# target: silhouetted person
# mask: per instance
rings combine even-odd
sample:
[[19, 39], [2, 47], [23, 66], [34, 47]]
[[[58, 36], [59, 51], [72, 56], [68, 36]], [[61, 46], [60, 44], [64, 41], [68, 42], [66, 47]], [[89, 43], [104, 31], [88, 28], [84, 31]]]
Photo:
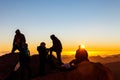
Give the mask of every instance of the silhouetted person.
[[[19, 56], [19, 60], [20, 60], [20, 69], [21, 69], [21, 80], [26, 80], [29, 79], [31, 77], [31, 69], [30, 69], [29, 63], [30, 63], [30, 53], [28, 49], [28, 44], [27, 43], [24, 43], [21, 45], [21, 48], [20, 48], [20, 56]], [[28, 74], [26, 74], [26, 69]], [[28, 78], [26, 79], [26, 77]], [[27, 76], [26, 75], [27, 75]], [[27, 77], [28, 76], [28, 77]]]
[[89, 61], [88, 58], [88, 53], [83, 47], [82, 49], [80, 45], [77, 51], [76, 49], [75, 59], [70, 62], [71, 67], [73, 65], [74, 65], [78, 64], [83, 61]]
[[61, 58], [62, 46], [62, 45], [59, 39], [58, 39], [54, 34], [50, 36], [51, 39], [53, 44], [51, 48], [50, 49], [50, 54], [52, 57], [52, 52], [55, 51], [57, 55], [58, 63], [60, 65], [62, 65], [63, 64]]
[[46, 47], [46, 46], [45, 42], [41, 42], [40, 46], [37, 47], [37, 50], [39, 53], [40, 64], [39, 69], [40, 76], [46, 75], [45, 74], [45, 64], [47, 61], [48, 51], [49, 51]]
[[74, 59], [68, 63], [61, 66], [61, 69], [65, 70], [68, 69], [66, 70], [71, 70], [77, 67], [77, 64], [81, 63], [83, 61], [90, 61], [88, 59], [88, 55], [87, 51], [83, 48], [82, 49], [80, 45], [79, 48], [76, 50], [75, 59]]
[[14, 37], [13, 43], [13, 47], [11, 53], [15, 53], [13, 52], [18, 49], [20, 52], [20, 49], [23, 43], [27, 42], [26, 41], [24, 34], [21, 33], [19, 29], [18, 29], [15, 31], [16, 35]]

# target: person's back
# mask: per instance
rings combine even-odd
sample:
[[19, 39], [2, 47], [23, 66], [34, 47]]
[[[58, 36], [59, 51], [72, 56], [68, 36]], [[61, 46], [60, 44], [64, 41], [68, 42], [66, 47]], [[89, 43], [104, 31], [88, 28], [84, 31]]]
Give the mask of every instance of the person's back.
[[88, 58], [88, 53], [83, 47], [82, 49], [80, 45], [79, 48], [76, 50], [75, 59], [73, 59], [70, 63], [71, 67], [72, 65], [76, 65], [83, 61], [89, 61]]
[[53, 46], [51, 47], [53, 47], [55, 51], [59, 51], [62, 50], [62, 45], [59, 39], [53, 35], [51, 35], [51, 38], [53, 42]]
[[80, 59], [81, 61], [86, 60], [88, 60], [88, 54], [86, 50], [84, 49], [78, 49], [76, 52], [75, 57], [76, 59]]
[[20, 44], [27, 42], [25, 40], [24, 34], [20, 33], [21, 34], [17, 34], [16, 33], [14, 42], [19, 45]]

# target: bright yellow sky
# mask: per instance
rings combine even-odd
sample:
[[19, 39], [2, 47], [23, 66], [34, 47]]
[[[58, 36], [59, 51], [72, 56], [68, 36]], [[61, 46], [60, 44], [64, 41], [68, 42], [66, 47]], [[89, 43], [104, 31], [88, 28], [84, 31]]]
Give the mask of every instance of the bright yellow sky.
[[[89, 56], [93, 56], [102, 55], [100, 56], [114, 55], [120, 53], [120, 47], [115, 45], [103, 45], [105, 44], [101, 45], [103, 44], [98, 44], [98, 46], [93, 44], [94, 45], [87, 44], [89, 45], [85, 44], [83, 45], [85, 45], [85, 49], [88, 51], [89, 55]], [[65, 44], [67, 45], [63, 44], [63, 48], [62, 55], [74, 55], [76, 50], [78, 49], [79, 44], [70, 44], [72, 45], [68, 44], [70, 45]], [[6, 44], [0, 45], [0, 48], [1, 52], [0, 53], [6, 53], [10, 52], [12, 48], [12, 45], [9, 41], [8, 44]], [[32, 56], [34, 54], [32, 53], [38, 54], [37, 50], [37, 46], [39, 46], [39, 43], [34, 44], [30, 43], [28, 43], [29, 45], [29, 49], [31, 53]], [[47, 44], [46, 47], [48, 48], [53, 44], [49, 42], [51, 44]]]

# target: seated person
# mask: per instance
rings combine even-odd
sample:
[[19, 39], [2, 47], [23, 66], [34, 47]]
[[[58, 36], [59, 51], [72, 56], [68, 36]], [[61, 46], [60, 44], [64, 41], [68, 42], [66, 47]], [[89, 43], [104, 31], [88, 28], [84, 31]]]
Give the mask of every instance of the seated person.
[[83, 48], [81, 46], [81, 44], [78, 49], [77, 51], [76, 49], [75, 59], [74, 59], [68, 63], [61, 66], [64, 67], [67, 69], [73, 68], [78, 64], [83, 61], [90, 61], [88, 59], [88, 55], [87, 51]]
[[89, 61], [88, 58], [88, 53], [85, 49], [81, 47], [81, 44], [76, 52], [75, 57], [75, 59], [70, 62], [70, 65], [74, 64], [74, 65], [78, 64], [83, 61]]

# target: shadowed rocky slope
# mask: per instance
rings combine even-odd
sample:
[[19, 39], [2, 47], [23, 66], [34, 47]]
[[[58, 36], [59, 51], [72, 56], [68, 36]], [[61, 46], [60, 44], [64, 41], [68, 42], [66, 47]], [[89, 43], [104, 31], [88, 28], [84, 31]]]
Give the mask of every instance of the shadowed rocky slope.
[[106, 66], [109, 67], [109, 68], [112, 72], [115, 79], [116, 80], [120, 80], [120, 62], [113, 62], [111, 63], [107, 63]]
[[103, 64], [97, 63], [93, 63], [85, 61], [81, 62], [83, 63], [80, 63], [76, 69], [69, 71], [65, 71], [56, 73], [48, 74], [47, 76], [41, 77], [39, 77], [31, 80], [49, 80], [47, 79], [52, 80], [113, 80], [113, 78], [112, 74], [109, 69], [102, 65]]
[[[38, 55], [33, 55], [35, 56], [31, 56], [31, 60], [30, 67], [32, 72], [32, 76], [31, 80], [113, 80], [113, 77], [111, 72], [108, 68], [103, 65], [99, 63], [95, 63], [86, 61], [81, 62], [83, 63], [78, 64], [78, 65], [75, 69], [71, 70], [54, 71], [51, 71], [48, 64], [47, 63], [47, 68], [46, 72], [49, 73], [45, 76], [41, 77], [40, 78], [38, 73], [39, 65], [39, 60]], [[19, 55], [17, 54], [7, 54], [0, 57], [0, 80], [14, 80], [11, 77], [13, 71], [15, 66], [19, 59]], [[19, 72], [19, 70], [15, 73], [18, 74], [13, 76], [17, 78], [17, 80], [19, 80], [20, 79]]]

